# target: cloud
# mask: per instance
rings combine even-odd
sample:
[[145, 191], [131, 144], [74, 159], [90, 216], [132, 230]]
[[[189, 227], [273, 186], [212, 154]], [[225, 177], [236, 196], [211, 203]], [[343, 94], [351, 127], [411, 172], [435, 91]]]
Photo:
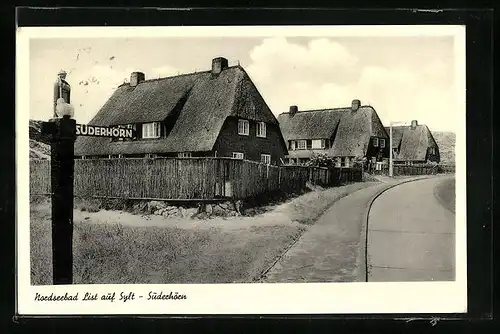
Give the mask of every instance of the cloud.
[[177, 75], [179, 71], [175, 68], [167, 65], [165, 66], [153, 68], [150, 72], [150, 78], [155, 78], [172, 76]]
[[[391, 120], [407, 120], [418, 119], [420, 123], [426, 123], [432, 127], [447, 127], [446, 119], [453, 110], [453, 95], [449, 93], [452, 82], [450, 77], [451, 65], [439, 59], [422, 59], [419, 66], [410, 65], [403, 60], [400, 64], [372, 64], [369, 52], [364, 51], [358, 54], [336, 41], [324, 38], [314, 39], [306, 44], [293, 43], [284, 38], [267, 38], [250, 52], [252, 63], [247, 67], [247, 71], [270, 107], [276, 115], [288, 111], [289, 105], [297, 105], [301, 110], [341, 107], [349, 106], [353, 99], [360, 99], [362, 103], [372, 105], [377, 111], [383, 122]], [[438, 109], [441, 115], [435, 116]]]

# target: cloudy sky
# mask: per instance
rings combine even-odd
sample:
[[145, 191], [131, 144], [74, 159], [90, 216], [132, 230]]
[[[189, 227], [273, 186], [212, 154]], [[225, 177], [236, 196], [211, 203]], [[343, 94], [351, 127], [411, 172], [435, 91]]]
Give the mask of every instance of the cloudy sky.
[[390, 121], [410, 121], [414, 119], [436, 131], [455, 131], [458, 105], [456, 96], [454, 70], [455, 63], [453, 37], [380, 37], [236, 37], [146, 38], [77, 38], [72, 39], [50, 38], [30, 40], [30, 119], [47, 120], [52, 114], [52, 89], [59, 69], [68, 71], [67, 81], [72, 85], [71, 101], [75, 108], [75, 117], [78, 123], [88, 122], [106, 101], [118, 85], [128, 80], [132, 71], [143, 71], [148, 79], [210, 69], [212, 57], [222, 56], [227, 57], [231, 66], [240, 63], [250, 76], [275, 115], [288, 111], [289, 105], [296, 105], [303, 110], [350, 106], [352, 99], [360, 99], [363, 104], [373, 105], [385, 125]]

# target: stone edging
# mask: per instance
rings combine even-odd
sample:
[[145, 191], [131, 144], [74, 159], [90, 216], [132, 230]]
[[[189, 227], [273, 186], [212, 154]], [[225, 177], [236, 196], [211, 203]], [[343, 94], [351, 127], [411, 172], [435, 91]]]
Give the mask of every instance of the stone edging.
[[368, 221], [369, 215], [372, 205], [376, 199], [386, 191], [395, 187], [402, 184], [431, 178], [433, 176], [430, 175], [402, 181], [394, 184], [390, 184], [378, 191], [370, 200], [368, 204], [363, 217], [362, 224], [360, 246], [360, 250], [357, 259], [358, 268], [357, 281], [360, 282], [368, 282], [368, 265], [367, 256], [368, 228]]

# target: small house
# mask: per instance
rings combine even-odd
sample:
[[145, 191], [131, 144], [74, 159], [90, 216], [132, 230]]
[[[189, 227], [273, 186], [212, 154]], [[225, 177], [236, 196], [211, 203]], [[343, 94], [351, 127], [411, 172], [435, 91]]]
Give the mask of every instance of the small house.
[[[413, 120], [410, 126], [392, 126], [392, 138], [393, 158], [394, 164], [402, 164], [409, 165], [425, 163], [429, 161], [440, 163], [440, 157], [439, 148], [431, 132], [427, 126], [418, 124], [417, 120]], [[390, 128], [386, 126], [386, 130], [390, 135]]]
[[117, 139], [98, 137], [78, 137], [75, 144], [75, 155], [79, 158], [173, 157], [226, 157], [251, 160], [272, 164], [279, 164], [287, 153], [286, 144], [281, 133], [278, 122], [251, 79], [241, 66], [228, 66], [227, 58], [219, 57], [212, 60], [211, 70], [155, 79], [146, 79], [144, 73], [134, 71], [130, 77], [130, 82], [120, 85], [94, 117], [88, 124], [134, 129], [135, 138]]
[[314, 110], [298, 110], [298, 106], [291, 106], [288, 112], [280, 114], [278, 118], [283, 135], [288, 145], [289, 153], [286, 158], [287, 163], [305, 163], [315, 154], [323, 154], [335, 159], [337, 166], [350, 167], [356, 159], [365, 159], [370, 162], [381, 162], [389, 156], [388, 143], [388, 135], [374, 108], [367, 105], [361, 105], [360, 100], [353, 100], [351, 107]]

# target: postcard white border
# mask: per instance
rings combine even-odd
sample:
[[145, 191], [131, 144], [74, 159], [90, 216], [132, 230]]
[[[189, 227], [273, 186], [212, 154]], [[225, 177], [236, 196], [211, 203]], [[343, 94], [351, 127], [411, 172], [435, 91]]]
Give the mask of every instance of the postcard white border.
[[[466, 215], [465, 88], [465, 26], [425, 25], [404, 26], [276, 26], [170, 27], [42, 27], [18, 28], [16, 44], [16, 148], [17, 244], [17, 293], [18, 315], [120, 314], [303, 314], [326, 313], [332, 314], [403, 313], [462, 313], [467, 311]], [[29, 94], [29, 44], [30, 38], [141, 37], [203, 37], [326, 36], [336, 37], [355, 36], [439, 36], [443, 35], [454, 36], [456, 68], [457, 102], [460, 107], [456, 137], [456, 282], [390, 283], [322, 283], [216, 284], [146, 285], [86, 285], [64, 286], [30, 286], [29, 197], [29, 102], [26, 98]], [[146, 296], [151, 291], [176, 292], [187, 295], [187, 300], [169, 301], [151, 301], [141, 300], [122, 302], [47, 302], [34, 301], [34, 293], [47, 294], [83, 294], [87, 292], [100, 293], [113, 292], [132, 292]]]

